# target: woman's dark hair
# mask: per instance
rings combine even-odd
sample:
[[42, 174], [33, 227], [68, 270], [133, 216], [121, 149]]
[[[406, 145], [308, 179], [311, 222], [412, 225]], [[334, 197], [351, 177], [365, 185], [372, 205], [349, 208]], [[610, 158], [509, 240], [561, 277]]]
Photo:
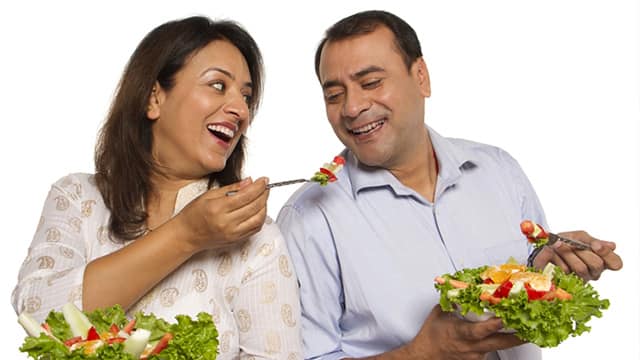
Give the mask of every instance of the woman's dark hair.
[[[151, 191], [151, 173], [163, 173], [154, 163], [151, 152], [153, 138], [151, 130], [153, 122], [147, 118], [147, 109], [154, 84], [158, 82], [165, 91], [170, 91], [175, 84], [175, 75], [193, 55], [215, 40], [226, 40], [239, 49], [248, 64], [253, 88], [249, 108], [252, 119], [257, 111], [262, 90], [263, 72], [262, 56], [256, 43], [246, 30], [233, 21], [213, 21], [205, 17], [195, 16], [162, 24], [146, 35], [132, 55], [124, 71], [105, 122], [99, 134], [95, 151], [96, 183], [111, 214], [109, 233], [120, 240], [131, 240], [143, 234], [146, 230], [147, 215], [144, 204]], [[216, 181], [223, 186], [240, 180], [245, 157], [245, 138], [242, 134], [223, 171], [209, 174], [209, 187]]]
[[415, 60], [422, 56], [421, 46], [418, 38], [414, 30], [409, 24], [399, 17], [389, 12], [378, 10], [371, 10], [357, 13], [343, 19], [336, 23], [327, 30], [324, 37], [317, 48], [315, 55], [315, 72], [319, 79], [319, 65], [323, 47], [329, 42], [343, 40], [350, 37], [367, 34], [373, 32], [380, 25], [385, 26], [394, 33], [395, 41], [395, 45], [409, 71]]

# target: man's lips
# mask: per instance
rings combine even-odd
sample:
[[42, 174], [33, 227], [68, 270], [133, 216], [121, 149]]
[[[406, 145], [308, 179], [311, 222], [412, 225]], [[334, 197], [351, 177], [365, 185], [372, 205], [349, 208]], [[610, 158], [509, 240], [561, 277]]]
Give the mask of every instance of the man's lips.
[[348, 129], [349, 133], [355, 136], [364, 136], [374, 132], [382, 127], [382, 126], [386, 121], [386, 119], [380, 119], [355, 128]]

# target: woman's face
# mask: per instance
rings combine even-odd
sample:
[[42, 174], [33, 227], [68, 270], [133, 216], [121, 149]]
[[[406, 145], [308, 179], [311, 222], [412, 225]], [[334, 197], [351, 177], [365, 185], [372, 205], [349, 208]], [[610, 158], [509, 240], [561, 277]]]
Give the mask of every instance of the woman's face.
[[157, 83], [155, 93], [151, 95], [147, 114], [150, 120], [156, 122], [152, 127], [153, 140], [152, 153], [154, 160], [161, 170], [169, 176], [184, 179], [196, 179], [222, 170], [241, 136], [247, 129], [250, 118], [248, 104], [252, 95], [252, 86], [249, 68], [245, 59], [239, 50], [229, 42], [224, 40], [216, 40], [193, 54], [175, 76], [175, 86], [169, 91], [162, 89]]

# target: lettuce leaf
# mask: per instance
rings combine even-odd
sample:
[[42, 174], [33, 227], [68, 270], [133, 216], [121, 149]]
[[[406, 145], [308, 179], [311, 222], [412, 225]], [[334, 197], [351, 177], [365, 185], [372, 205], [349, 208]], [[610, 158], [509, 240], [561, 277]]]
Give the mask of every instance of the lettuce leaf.
[[[151, 314], [144, 314], [138, 311], [135, 315], [136, 321], [136, 328], [143, 328], [151, 331], [150, 343], [158, 341], [165, 333], [169, 332], [173, 334], [173, 338], [160, 354], [150, 356], [147, 360], [177, 360], [190, 359], [213, 360], [217, 357], [218, 333], [210, 314], [202, 312], [198, 314], [196, 321], [187, 315], [177, 315], [175, 318], [177, 322], [172, 324]], [[84, 354], [82, 349], [77, 349], [72, 352], [62, 343], [73, 337], [69, 326], [61, 312], [51, 311], [46, 320], [55, 339], [43, 333], [38, 337], [27, 336], [19, 350], [28, 354], [34, 360], [136, 360], [131, 356], [123, 351], [124, 347], [121, 343], [102, 346], [92, 355]], [[128, 322], [124, 310], [118, 305], [109, 308], [99, 309], [92, 312], [85, 313], [98, 333], [107, 332], [113, 323], [121, 328]]]
[[[498, 303], [493, 305], [487, 302], [481, 301], [479, 297], [481, 289], [477, 286], [483, 282], [479, 275], [483, 272], [486, 267], [479, 268], [461, 270], [452, 275], [444, 275], [444, 279], [454, 279], [464, 281], [472, 285], [464, 289], [459, 289], [454, 297], [448, 297], [448, 291], [454, 288], [448, 283], [434, 285], [440, 292], [440, 303], [443, 311], [458, 311], [464, 316], [470, 311], [479, 314], [489, 311], [502, 319], [505, 327], [516, 330], [516, 335], [523, 340], [533, 343], [541, 347], [555, 347], [570, 336], [577, 336], [591, 329], [586, 324], [593, 316], [602, 317], [602, 310], [609, 308], [609, 301], [605, 299], [600, 299], [598, 294], [590, 284], [584, 283], [582, 279], [574, 274], [566, 274], [559, 270], [554, 271], [554, 284], [570, 293], [573, 297], [568, 300], [529, 300], [525, 290], [516, 295], [504, 298]], [[537, 271], [530, 267], [527, 271]]]
[[182, 315], [176, 316], [177, 323], [172, 325], [170, 331], [174, 334], [174, 338], [169, 342], [169, 344], [160, 354], [150, 357], [149, 360], [175, 360], [190, 359], [215, 360], [217, 355], [218, 339], [217, 341], [218, 334], [216, 328], [214, 327], [211, 315], [207, 313], [202, 312], [197, 315], [197, 321], [192, 320], [190, 317]]
[[86, 314], [92, 324], [96, 329], [98, 333], [108, 332], [112, 324], [114, 324], [121, 328], [128, 322], [124, 311], [120, 305], [116, 305], [109, 308], [101, 309], [96, 309], [95, 311], [87, 313]]

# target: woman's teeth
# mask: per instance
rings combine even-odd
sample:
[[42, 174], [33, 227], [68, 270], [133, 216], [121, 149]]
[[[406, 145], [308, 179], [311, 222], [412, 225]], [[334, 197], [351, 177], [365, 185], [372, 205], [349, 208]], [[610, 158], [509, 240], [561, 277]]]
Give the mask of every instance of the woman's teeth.
[[353, 129], [349, 131], [355, 135], [359, 135], [367, 133], [377, 128], [383, 124], [385, 120], [379, 120], [379, 121], [372, 123], [370, 123], [359, 128]]
[[207, 124], [207, 129], [215, 135], [225, 141], [228, 141], [234, 137], [235, 133], [236, 132], [224, 126], [212, 124], [208, 125]]

